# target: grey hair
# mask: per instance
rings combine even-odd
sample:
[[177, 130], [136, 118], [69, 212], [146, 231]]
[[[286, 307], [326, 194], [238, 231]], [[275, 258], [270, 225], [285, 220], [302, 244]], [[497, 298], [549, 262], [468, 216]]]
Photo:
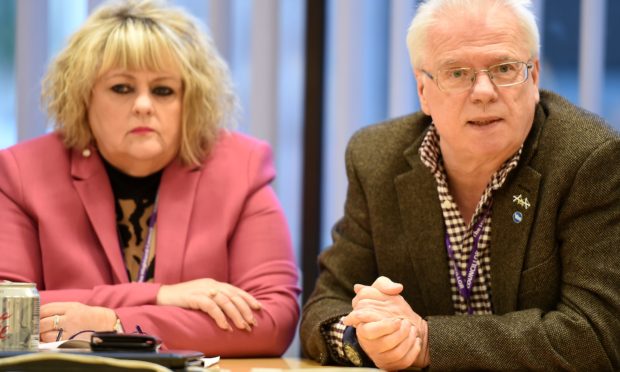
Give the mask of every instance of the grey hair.
[[443, 18], [456, 12], [473, 15], [479, 14], [491, 9], [503, 8], [512, 11], [516, 18], [518, 27], [523, 31], [532, 58], [538, 58], [540, 46], [540, 36], [535, 16], [531, 9], [531, 0], [489, 0], [485, 1], [477, 0], [426, 0], [419, 6], [409, 27], [406, 39], [412, 66], [417, 69], [421, 64], [425, 56], [428, 32], [431, 27], [435, 25]]

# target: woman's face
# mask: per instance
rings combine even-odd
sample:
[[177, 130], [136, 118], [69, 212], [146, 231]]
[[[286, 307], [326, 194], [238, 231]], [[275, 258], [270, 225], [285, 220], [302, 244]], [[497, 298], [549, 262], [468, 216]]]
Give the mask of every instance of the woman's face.
[[156, 72], [140, 70], [111, 69], [99, 77], [93, 86], [88, 113], [89, 124], [100, 154], [111, 164], [128, 175], [137, 176], [145, 176], [159, 171], [175, 158], [180, 148], [182, 118], [183, 84], [179, 71], [173, 69]]

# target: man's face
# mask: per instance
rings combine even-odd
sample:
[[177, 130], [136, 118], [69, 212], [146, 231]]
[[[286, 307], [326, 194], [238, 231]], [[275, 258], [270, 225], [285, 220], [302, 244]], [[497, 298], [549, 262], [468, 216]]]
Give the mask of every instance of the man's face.
[[[536, 104], [539, 100], [538, 83], [539, 61], [532, 58], [524, 37], [517, 27], [512, 14], [483, 14], [475, 18], [455, 17], [446, 21], [446, 25], [436, 26], [430, 29], [424, 61], [415, 71], [422, 110], [432, 117], [440, 136], [440, 145], [445, 161], [456, 159], [460, 161], [470, 161], [474, 164], [498, 159], [503, 162], [518, 150], [531, 128]], [[423, 73], [422, 69], [436, 76], [438, 70], [460, 67], [468, 67], [477, 70], [508, 61], [533, 62], [527, 81], [519, 85], [504, 87], [496, 87], [485, 72], [478, 72], [473, 88], [459, 93], [451, 93], [440, 90], [436, 83]]]

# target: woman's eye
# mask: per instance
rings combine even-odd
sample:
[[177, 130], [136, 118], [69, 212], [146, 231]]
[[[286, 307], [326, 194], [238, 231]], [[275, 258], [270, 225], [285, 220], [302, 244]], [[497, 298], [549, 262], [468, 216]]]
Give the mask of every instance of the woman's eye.
[[131, 88], [127, 85], [123, 84], [117, 84], [115, 85], [110, 89], [116, 93], [122, 94], [126, 94], [131, 92]]
[[174, 92], [171, 88], [163, 86], [159, 87], [155, 87], [152, 91], [153, 94], [161, 96], [165, 96], [172, 95]]

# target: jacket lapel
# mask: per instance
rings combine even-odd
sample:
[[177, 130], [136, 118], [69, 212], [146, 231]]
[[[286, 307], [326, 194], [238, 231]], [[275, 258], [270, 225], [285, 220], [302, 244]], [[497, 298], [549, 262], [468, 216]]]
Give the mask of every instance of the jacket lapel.
[[182, 265], [187, 242], [187, 236], [196, 195], [197, 187], [201, 172], [199, 167], [191, 167], [183, 166], [179, 160], [175, 160], [164, 170], [159, 190], [159, 206], [157, 219], [155, 280], [160, 283], [171, 283], [180, 282], [182, 278]]
[[[419, 283], [427, 311], [436, 314], [454, 314], [449, 280], [448, 260], [444, 240], [445, 229], [434, 178], [419, 157], [418, 151], [424, 136], [422, 135], [403, 153], [412, 169], [395, 177], [395, 184], [409, 252], [412, 259], [412, 279]], [[516, 310], [520, 278], [529, 235], [533, 224], [541, 178], [541, 174], [528, 165], [537, 150], [540, 133], [546, 116], [539, 104], [530, 134], [526, 141], [519, 166], [511, 173], [504, 187], [494, 194], [491, 248], [491, 259], [492, 297], [494, 312], [500, 314]]]
[[94, 148], [90, 148], [93, 154], [89, 157], [85, 157], [77, 150], [71, 151], [71, 173], [74, 185], [85, 209], [91, 224], [112, 268], [115, 283], [126, 283], [128, 279], [120, 248], [116, 225], [115, 206], [114, 199], [110, 183], [102, 162]]
[[417, 152], [423, 136], [418, 140], [404, 154], [412, 169], [396, 177], [395, 182], [407, 245], [412, 261], [412, 268], [411, 275], [415, 276], [412, 280], [420, 286], [426, 313], [439, 314], [453, 314], [450, 283], [445, 279], [449, 277], [447, 255], [444, 244], [444, 230], [442, 216], [435, 181], [429, 170], [421, 161]]
[[529, 166], [518, 171], [517, 177], [504, 188], [498, 191], [494, 197], [491, 245], [491, 278], [493, 295], [492, 297], [494, 312], [498, 314], [503, 314], [517, 309], [517, 297], [519, 285], [528, 239], [534, 220], [541, 175]]
[[528, 241], [537, 209], [538, 193], [542, 175], [530, 166], [531, 158], [535, 155], [545, 119], [545, 113], [538, 104], [532, 128], [524, 145], [519, 166], [513, 170], [504, 187], [494, 194], [491, 246], [491, 264], [492, 300], [495, 313], [502, 314], [512, 311], [517, 310], [519, 285]]

